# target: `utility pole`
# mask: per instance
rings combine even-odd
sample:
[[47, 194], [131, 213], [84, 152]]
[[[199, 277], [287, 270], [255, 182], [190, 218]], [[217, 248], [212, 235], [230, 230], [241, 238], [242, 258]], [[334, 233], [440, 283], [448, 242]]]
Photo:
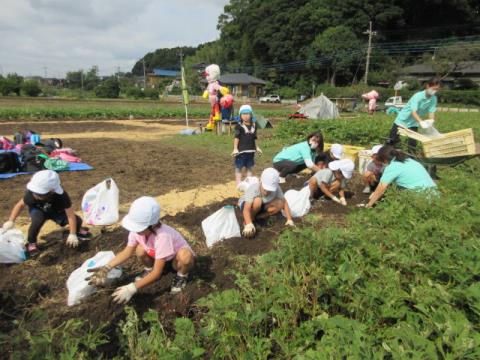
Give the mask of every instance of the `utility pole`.
[[121, 72], [120, 66], [117, 66], [117, 81], [119, 81], [120, 77], [120, 70]]
[[146, 73], [145, 64], [145, 60], [143, 57], [142, 61], [143, 65], [143, 76], [144, 92], [146, 88]]
[[48, 78], [47, 77], [47, 72], [48, 68], [45, 66], [44, 68], [43, 66], [44, 74], [44, 79]]
[[369, 83], [368, 82], [368, 77], [370, 62], [371, 51], [372, 45], [372, 38], [377, 35], [377, 32], [372, 30], [372, 21], [370, 21], [369, 24], [369, 29], [363, 33], [369, 36], [368, 43], [367, 56], [366, 63], [366, 67], [364, 79], [365, 84]]
[[83, 93], [84, 87], [83, 72], [83, 68], [81, 71], [80, 69], [81, 81], [81, 89]]

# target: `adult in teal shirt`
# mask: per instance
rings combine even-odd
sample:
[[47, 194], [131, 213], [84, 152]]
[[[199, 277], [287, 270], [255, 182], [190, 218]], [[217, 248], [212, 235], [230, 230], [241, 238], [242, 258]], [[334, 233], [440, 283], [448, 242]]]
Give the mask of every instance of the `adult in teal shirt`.
[[273, 166], [280, 174], [280, 182], [285, 183], [285, 177], [289, 174], [297, 173], [308, 167], [315, 172], [321, 169], [315, 164], [316, 156], [322, 152], [324, 147], [323, 137], [320, 132], [315, 132], [310, 134], [305, 141], [286, 147], [279, 152], [273, 159]]
[[[394, 145], [399, 142], [398, 127], [401, 126], [417, 132], [419, 127], [426, 128], [430, 126], [429, 122], [425, 122], [423, 119], [428, 116], [428, 119], [434, 120], [434, 115], [436, 111], [437, 103], [437, 98], [435, 95], [440, 88], [440, 80], [435, 78], [428, 81], [425, 85], [425, 90], [418, 92], [412, 96], [404, 108], [398, 114], [393, 124], [387, 144]], [[417, 143], [416, 140], [409, 138], [408, 143], [409, 150], [414, 151]]]
[[399, 188], [417, 191], [423, 191], [436, 188], [436, 185], [424, 167], [418, 162], [412, 159], [406, 157], [404, 153], [396, 149], [390, 145], [384, 145], [379, 151], [377, 155], [378, 160], [386, 165], [378, 186], [374, 193], [371, 195], [370, 200], [366, 207], [372, 207], [384, 194], [390, 184], [395, 183]]

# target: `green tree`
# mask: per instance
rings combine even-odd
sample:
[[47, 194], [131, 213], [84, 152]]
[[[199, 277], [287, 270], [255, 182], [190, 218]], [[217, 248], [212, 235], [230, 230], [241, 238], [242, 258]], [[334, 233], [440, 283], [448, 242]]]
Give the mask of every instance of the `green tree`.
[[38, 82], [33, 80], [28, 80], [30, 81], [24, 81], [21, 87], [21, 91], [26, 95], [32, 97], [36, 97], [42, 93], [42, 89], [40, 87]]
[[23, 77], [20, 76], [15, 73], [13, 74], [9, 74], [4, 78], [0, 79], [0, 92], [3, 96], [7, 96], [13, 93], [14, 93], [18, 96], [20, 96], [21, 89], [23, 81]]
[[95, 95], [100, 98], [118, 98], [120, 93], [120, 86], [118, 81], [116, 77], [109, 77], [109, 78], [105, 80], [101, 83], [95, 87]]

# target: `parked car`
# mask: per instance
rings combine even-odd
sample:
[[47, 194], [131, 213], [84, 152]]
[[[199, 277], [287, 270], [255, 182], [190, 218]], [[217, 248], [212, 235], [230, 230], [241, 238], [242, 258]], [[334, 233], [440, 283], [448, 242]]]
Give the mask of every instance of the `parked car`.
[[281, 99], [279, 95], [271, 94], [264, 97], [260, 97], [260, 99], [259, 99], [261, 103], [280, 103], [281, 101]]
[[387, 99], [387, 101], [385, 103], [385, 108], [394, 107], [400, 109], [402, 109], [407, 104], [404, 104], [401, 96], [394, 96]]

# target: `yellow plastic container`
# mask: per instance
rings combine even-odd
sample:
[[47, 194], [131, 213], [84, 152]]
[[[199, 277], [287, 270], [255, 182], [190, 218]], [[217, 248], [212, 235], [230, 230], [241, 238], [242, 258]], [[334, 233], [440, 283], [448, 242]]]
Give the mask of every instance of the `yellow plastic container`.
[[[345, 145], [342, 144], [344, 151], [344, 158], [347, 158], [352, 160], [355, 164], [358, 170], [359, 160], [358, 162], [359, 156], [359, 152], [367, 149], [367, 148], [359, 146]], [[332, 146], [332, 144], [326, 143], [324, 145], [324, 149], [327, 150]]]

